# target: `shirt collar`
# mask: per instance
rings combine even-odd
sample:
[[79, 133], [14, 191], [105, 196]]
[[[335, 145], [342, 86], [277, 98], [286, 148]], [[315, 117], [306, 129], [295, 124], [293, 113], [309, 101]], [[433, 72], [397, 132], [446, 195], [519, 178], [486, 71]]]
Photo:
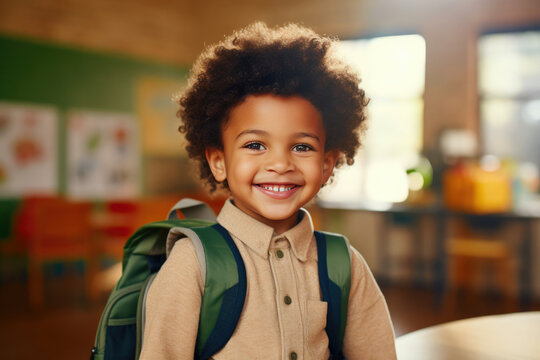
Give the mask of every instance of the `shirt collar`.
[[305, 261], [313, 238], [313, 225], [309, 213], [304, 209], [300, 209], [302, 218], [297, 225], [281, 234], [276, 235], [273, 228], [255, 219], [236, 207], [230, 200], [227, 200], [217, 218], [218, 222], [235, 237], [241, 241], [247, 246], [260, 256], [267, 259], [272, 242], [278, 239], [286, 238], [290, 245], [295, 256], [301, 261]]

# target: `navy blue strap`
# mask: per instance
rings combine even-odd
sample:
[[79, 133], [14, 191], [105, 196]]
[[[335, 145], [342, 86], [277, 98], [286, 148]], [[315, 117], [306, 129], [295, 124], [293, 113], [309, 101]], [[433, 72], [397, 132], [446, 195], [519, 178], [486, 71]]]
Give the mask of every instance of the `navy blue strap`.
[[148, 268], [151, 275], [152, 274], [158, 272], [166, 260], [166, 255], [164, 254], [157, 254], [155, 255], [146, 255], [146, 259], [148, 264]]
[[319, 280], [322, 296], [322, 301], [327, 302], [327, 321], [326, 330], [329, 341], [330, 359], [344, 359], [342, 348], [342, 344], [340, 340], [341, 306], [341, 289], [329, 279], [328, 273], [326, 237], [322, 232], [314, 231], [315, 235], [318, 255], [318, 268]]
[[[230, 339], [236, 327], [243, 309], [247, 290], [247, 282], [245, 266], [241, 256], [233, 240], [227, 230], [218, 224], [211, 226], [219, 232], [231, 250], [236, 261], [238, 272], [238, 284], [232, 287], [225, 292], [221, 309], [215, 326], [198, 359], [205, 360], [209, 358], [223, 348]], [[341, 306], [341, 297], [342, 295], [340, 287], [329, 279], [328, 273], [326, 237], [323, 233], [315, 231], [316, 240], [318, 255], [318, 267], [319, 279], [322, 295], [322, 300], [328, 303], [326, 331], [329, 339], [330, 359], [344, 359], [340, 338]]]
[[225, 292], [221, 308], [215, 326], [198, 359], [204, 360], [208, 359], [224, 347], [231, 337], [236, 327], [243, 309], [247, 290], [247, 282], [245, 266], [239, 251], [227, 230], [218, 224], [212, 225], [212, 227], [219, 232], [231, 250], [235, 259], [238, 271], [238, 284], [232, 287]]

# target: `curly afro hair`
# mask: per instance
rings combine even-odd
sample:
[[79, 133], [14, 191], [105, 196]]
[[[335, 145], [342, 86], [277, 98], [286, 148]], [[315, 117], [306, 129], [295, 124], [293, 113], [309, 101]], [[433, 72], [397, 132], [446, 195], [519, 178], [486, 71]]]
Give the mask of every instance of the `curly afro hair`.
[[[223, 148], [221, 132], [231, 110], [250, 95], [271, 94], [282, 96], [300, 96], [311, 102], [321, 113], [327, 140], [325, 146], [326, 150], [337, 150], [340, 154], [336, 166], [353, 163], [355, 154], [360, 144], [360, 133], [363, 129], [366, 117], [365, 110], [368, 101], [363, 90], [359, 88], [360, 79], [334, 54], [336, 40], [320, 36], [310, 29], [294, 24], [271, 29], [262, 23], [255, 23], [230, 35], [220, 42], [206, 49], [194, 64], [187, 88], [179, 100], [180, 108], [178, 115], [182, 121], [179, 131], [186, 135], [188, 156], [198, 162], [200, 178], [209, 184], [212, 192], [219, 186], [211, 172], [204, 153], [207, 148]], [[225, 183], [221, 184], [225, 189], [229, 186]]]

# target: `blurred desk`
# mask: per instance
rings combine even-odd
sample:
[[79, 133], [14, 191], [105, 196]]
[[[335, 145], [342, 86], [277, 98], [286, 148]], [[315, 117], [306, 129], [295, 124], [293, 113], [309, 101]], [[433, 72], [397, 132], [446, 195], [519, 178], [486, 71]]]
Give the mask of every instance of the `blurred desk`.
[[[530, 304], [533, 267], [532, 255], [533, 251], [534, 225], [535, 221], [540, 220], [540, 206], [518, 209], [503, 213], [483, 214], [467, 213], [447, 210], [436, 198], [433, 202], [418, 204], [401, 203], [395, 204], [387, 204], [363, 202], [342, 202], [318, 201], [320, 208], [329, 209], [371, 212], [382, 214], [382, 220], [379, 231], [379, 250], [383, 281], [385, 276], [385, 270], [389, 268], [388, 245], [388, 231], [396, 217], [407, 217], [415, 221], [423, 217], [430, 217], [435, 221], [436, 227], [435, 239], [436, 243], [436, 256], [433, 266], [433, 270], [435, 277], [435, 288], [440, 298], [445, 287], [446, 276], [445, 249], [445, 241], [449, 233], [448, 220], [458, 218], [469, 220], [496, 220], [520, 223], [523, 229], [519, 254], [521, 260], [519, 292], [521, 305], [526, 306]], [[420, 226], [413, 228], [415, 245], [420, 247]], [[416, 273], [423, 271], [425, 266], [417, 259], [415, 269]]]
[[540, 312], [524, 312], [503, 315], [489, 316], [474, 318], [447, 323], [427, 328], [410, 333], [397, 338], [396, 343], [397, 352], [399, 360], [456, 360], [474, 360], [531, 359], [540, 359]]

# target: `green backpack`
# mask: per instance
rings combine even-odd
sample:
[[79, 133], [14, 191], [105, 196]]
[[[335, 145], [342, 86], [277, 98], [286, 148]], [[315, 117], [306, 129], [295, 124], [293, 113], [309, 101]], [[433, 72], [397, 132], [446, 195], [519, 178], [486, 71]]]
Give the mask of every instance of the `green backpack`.
[[[243, 309], [247, 286], [245, 267], [239, 252], [228, 232], [220, 225], [215, 222], [215, 215], [206, 204], [190, 199], [182, 199], [172, 208], [167, 220], [144, 225], [133, 234], [125, 244], [122, 265], [122, 275], [109, 297], [98, 326], [95, 342], [91, 352], [91, 360], [132, 360], [139, 359], [143, 338], [146, 296], [153, 279], [165, 261], [167, 252], [177, 240], [187, 236], [194, 244], [205, 282], [194, 359], [208, 359], [225, 345], [233, 334]], [[343, 359], [342, 346], [346, 322], [350, 284], [350, 255], [347, 240], [340, 235], [315, 231], [318, 254], [318, 271], [323, 301], [328, 303], [326, 332], [328, 336], [331, 359]], [[181, 211], [187, 219], [177, 219], [177, 211]]]

